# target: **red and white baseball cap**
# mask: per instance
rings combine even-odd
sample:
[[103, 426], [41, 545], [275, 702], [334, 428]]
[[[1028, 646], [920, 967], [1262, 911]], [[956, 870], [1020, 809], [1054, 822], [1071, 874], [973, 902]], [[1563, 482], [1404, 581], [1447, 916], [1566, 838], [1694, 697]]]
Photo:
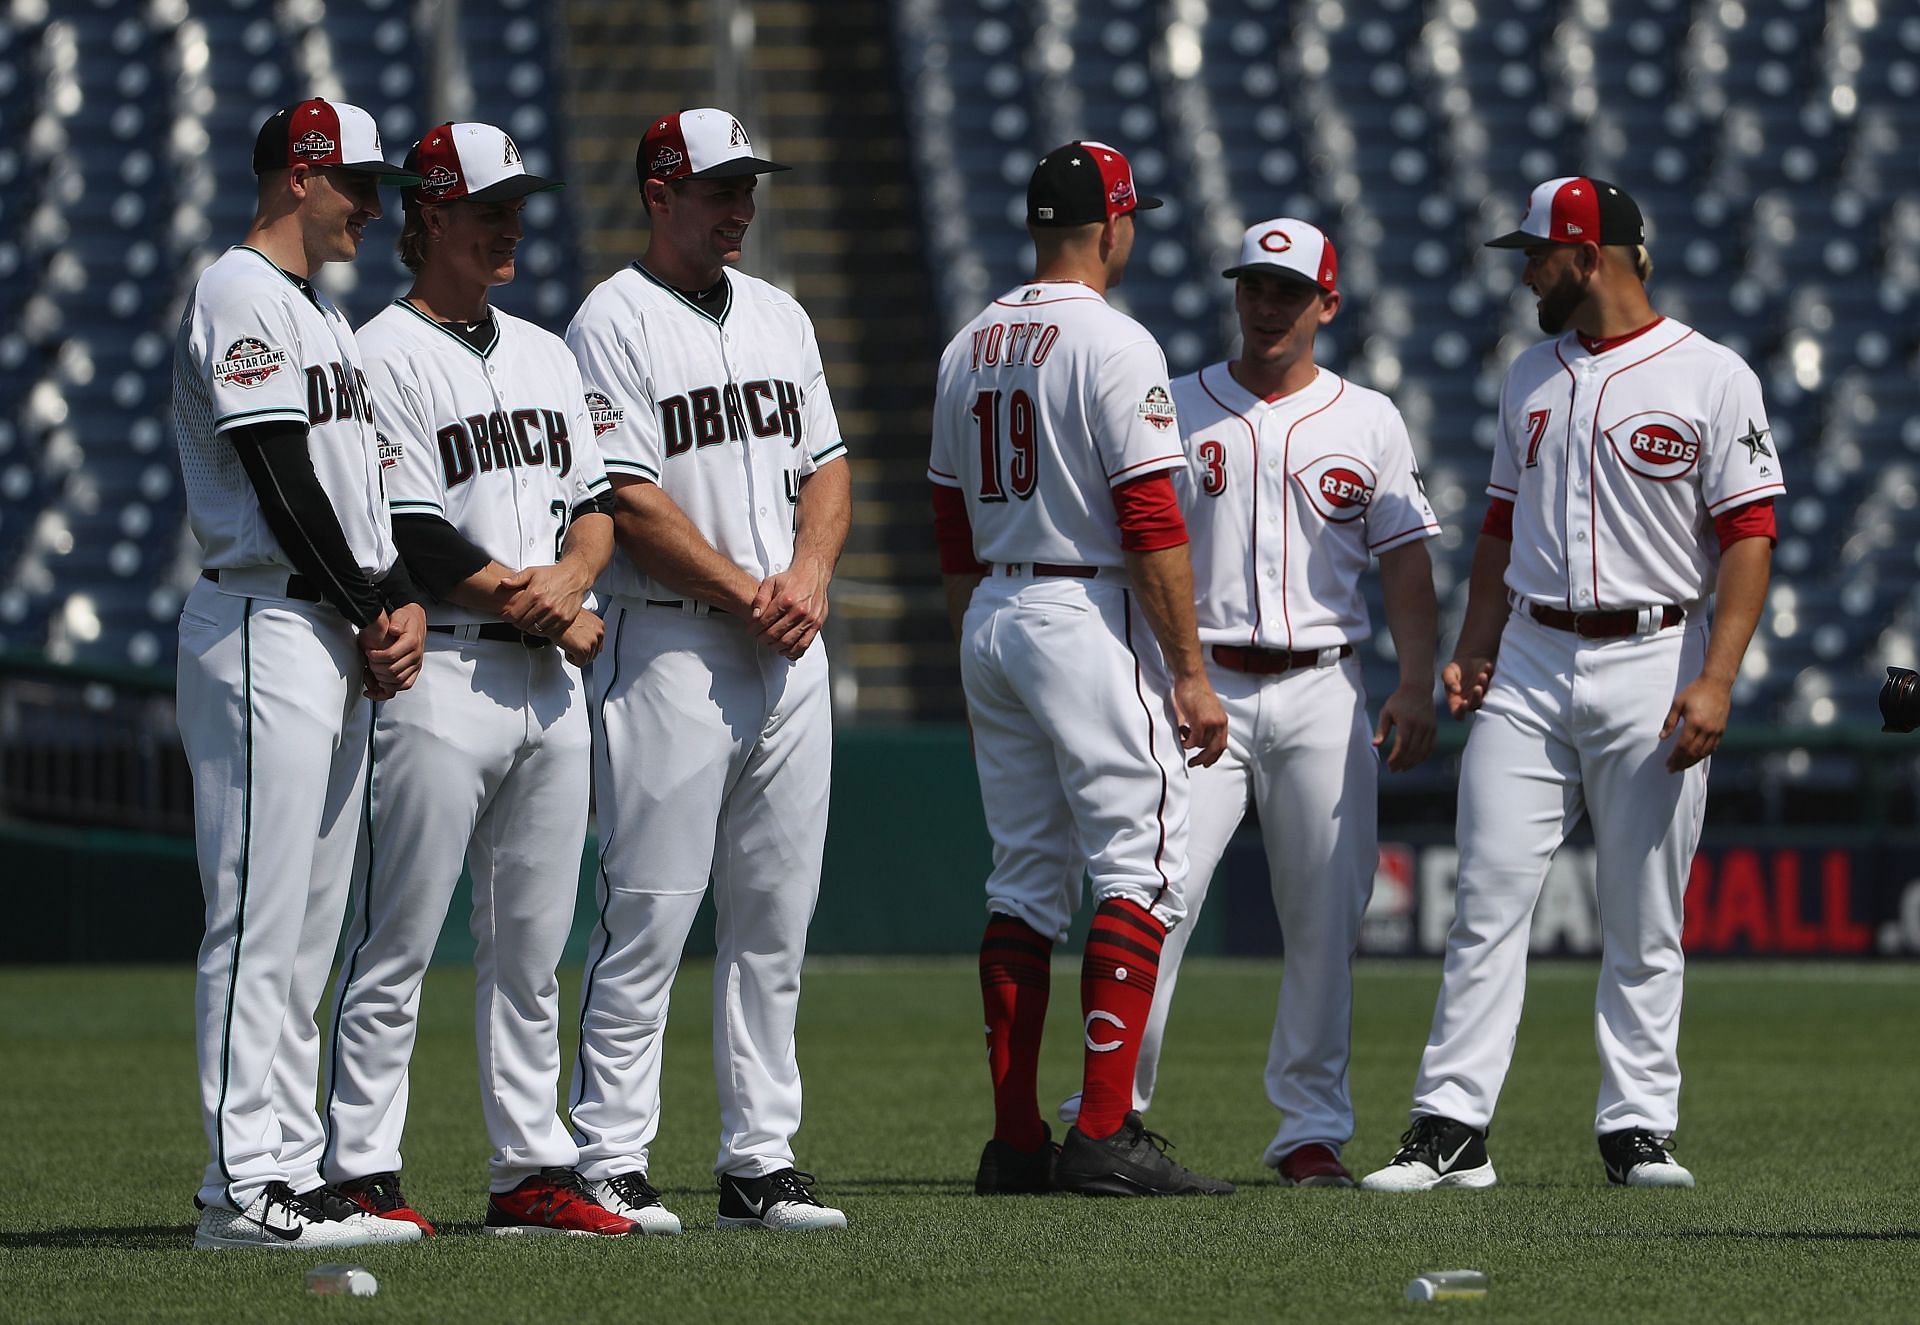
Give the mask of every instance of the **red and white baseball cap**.
[[1338, 262], [1335, 246], [1319, 228], [1303, 220], [1289, 217], [1279, 217], [1250, 226], [1243, 236], [1238, 263], [1222, 272], [1228, 279], [1254, 273], [1296, 277], [1330, 292], [1336, 289]]
[[511, 137], [495, 126], [474, 122], [452, 122], [431, 129], [409, 150], [405, 166], [419, 175], [422, 183], [405, 191], [404, 202], [409, 206], [449, 203], [462, 200], [489, 202], [509, 200], [564, 187], [564, 182], [529, 174]]
[[1118, 150], [1094, 140], [1069, 142], [1048, 153], [1037, 164], [1029, 182], [1027, 200], [1027, 224], [1042, 227], [1076, 226], [1101, 222], [1127, 213], [1161, 207], [1161, 199], [1137, 195], [1130, 163]]
[[385, 162], [378, 129], [368, 112], [350, 104], [314, 98], [284, 108], [272, 115], [261, 127], [253, 151], [253, 170], [257, 176], [302, 162], [317, 166], [331, 166], [383, 177], [385, 183], [403, 186], [420, 183], [417, 174]]
[[1488, 247], [1525, 248], [1548, 242], [1573, 244], [1586, 243], [1629, 246], [1645, 243], [1644, 219], [1638, 205], [1626, 193], [1608, 181], [1582, 176], [1551, 179], [1533, 188], [1527, 210], [1519, 229], [1486, 242]]
[[703, 178], [724, 178], [783, 171], [791, 168], [753, 155], [752, 142], [738, 119], [728, 112], [713, 107], [679, 111], [656, 120], [646, 131], [637, 153], [637, 173], [642, 184], [649, 179], [673, 180]]

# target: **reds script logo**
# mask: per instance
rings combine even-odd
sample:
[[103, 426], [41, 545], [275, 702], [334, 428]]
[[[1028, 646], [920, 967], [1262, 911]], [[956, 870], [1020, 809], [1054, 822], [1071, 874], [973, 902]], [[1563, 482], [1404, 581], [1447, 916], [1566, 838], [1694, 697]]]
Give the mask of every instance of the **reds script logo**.
[[292, 143], [292, 151], [295, 156], [312, 159], [324, 157], [334, 152], [336, 148], [336, 143], [319, 130], [310, 130]]
[[1135, 190], [1130, 179], [1124, 178], [1115, 183], [1108, 196], [1108, 203], [1115, 208], [1123, 208], [1133, 203], [1135, 196]]
[[1283, 230], [1276, 229], [1265, 232], [1258, 241], [1261, 248], [1266, 251], [1276, 253], [1284, 253], [1292, 247], [1290, 236]]
[[1313, 462], [1294, 475], [1314, 510], [1330, 523], [1343, 524], [1358, 520], [1365, 515], [1374, 496], [1378, 478], [1370, 467], [1353, 456], [1327, 455]]
[[1147, 393], [1137, 408], [1138, 416], [1158, 431], [1164, 431], [1176, 422], [1175, 406], [1166, 388], [1156, 384]]
[[268, 346], [255, 338], [243, 338], [234, 342], [214, 365], [214, 378], [222, 384], [248, 389], [260, 386], [289, 363], [286, 351]]
[[1628, 417], [1607, 430], [1606, 435], [1615, 453], [1630, 470], [1645, 478], [1662, 482], [1678, 479], [1691, 472], [1697, 465], [1701, 449], [1697, 434], [1691, 425], [1677, 416], [1663, 411], [1648, 411]]
[[614, 406], [607, 396], [597, 391], [587, 391], [585, 398], [595, 437], [599, 437], [612, 430], [624, 420], [624, 410]]

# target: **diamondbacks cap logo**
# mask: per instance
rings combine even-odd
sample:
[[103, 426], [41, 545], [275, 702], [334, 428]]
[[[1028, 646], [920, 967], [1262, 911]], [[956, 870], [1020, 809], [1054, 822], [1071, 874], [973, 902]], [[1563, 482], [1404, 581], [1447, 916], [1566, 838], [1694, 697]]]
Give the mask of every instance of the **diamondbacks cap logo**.
[[502, 134], [504, 146], [503, 165], [513, 165], [522, 162], [521, 155], [512, 139], [508, 135]]
[[1371, 467], [1356, 457], [1335, 454], [1322, 457], [1296, 472], [1295, 477], [1310, 505], [1329, 523], [1346, 524], [1362, 519], [1371, 505], [1377, 486], [1377, 477]]
[[295, 156], [310, 159], [318, 159], [333, 153], [336, 149], [336, 142], [318, 129], [307, 131], [293, 142], [291, 150]]
[[1615, 453], [1629, 470], [1647, 479], [1665, 483], [1683, 477], [1697, 466], [1701, 449], [1697, 433], [1686, 420], [1665, 411], [1648, 411], [1628, 417], [1605, 431]]
[[596, 439], [614, 429], [624, 420], [624, 410], [613, 405], [607, 396], [597, 391], [587, 391], [585, 399]]
[[232, 343], [214, 366], [214, 379], [223, 384], [246, 389], [256, 388], [289, 364], [288, 353], [253, 338], [242, 338]]
[[1164, 431], [1175, 423], [1177, 417], [1173, 400], [1165, 387], [1157, 384], [1147, 392], [1137, 409], [1139, 417], [1158, 431]]
[[1282, 253], [1289, 251], [1292, 246], [1291, 238], [1284, 230], [1274, 229], [1263, 233], [1258, 241], [1260, 247], [1267, 252]]
[[748, 136], [736, 118], [730, 121], [729, 148], [751, 147]]
[[428, 193], [441, 193], [459, 184], [459, 176], [455, 171], [443, 164], [436, 164], [426, 175], [421, 186], [422, 191]]
[[663, 145], [657, 151], [652, 161], [650, 169], [653, 174], [664, 176], [671, 175], [680, 166], [684, 159], [684, 155], [672, 147]]

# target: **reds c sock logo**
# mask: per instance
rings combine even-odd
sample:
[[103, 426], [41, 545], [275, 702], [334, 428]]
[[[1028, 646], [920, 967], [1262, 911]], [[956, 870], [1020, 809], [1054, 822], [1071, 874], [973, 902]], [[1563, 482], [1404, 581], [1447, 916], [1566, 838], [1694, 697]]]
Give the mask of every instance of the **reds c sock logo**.
[[1116, 1015], [1106, 1011], [1097, 1009], [1087, 1014], [1084, 1025], [1085, 1042], [1089, 1051], [1099, 1053], [1111, 1052], [1123, 1048], [1124, 1040], [1095, 1041], [1094, 1036], [1094, 1022], [1103, 1020], [1122, 1032], [1128, 1029], [1123, 1020]]

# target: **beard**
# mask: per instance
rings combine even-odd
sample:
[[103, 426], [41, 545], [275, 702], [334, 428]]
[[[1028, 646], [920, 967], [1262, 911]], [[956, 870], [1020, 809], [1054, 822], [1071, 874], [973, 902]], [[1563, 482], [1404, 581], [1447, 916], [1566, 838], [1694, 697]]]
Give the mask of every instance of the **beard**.
[[1553, 286], [1539, 293], [1537, 313], [1539, 325], [1546, 334], [1557, 335], [1564, 330], [1578, 306], [1583, 302], [1587, 294], [1587, 282], [1577, 278], [1573, 272], [1567, 271]]

